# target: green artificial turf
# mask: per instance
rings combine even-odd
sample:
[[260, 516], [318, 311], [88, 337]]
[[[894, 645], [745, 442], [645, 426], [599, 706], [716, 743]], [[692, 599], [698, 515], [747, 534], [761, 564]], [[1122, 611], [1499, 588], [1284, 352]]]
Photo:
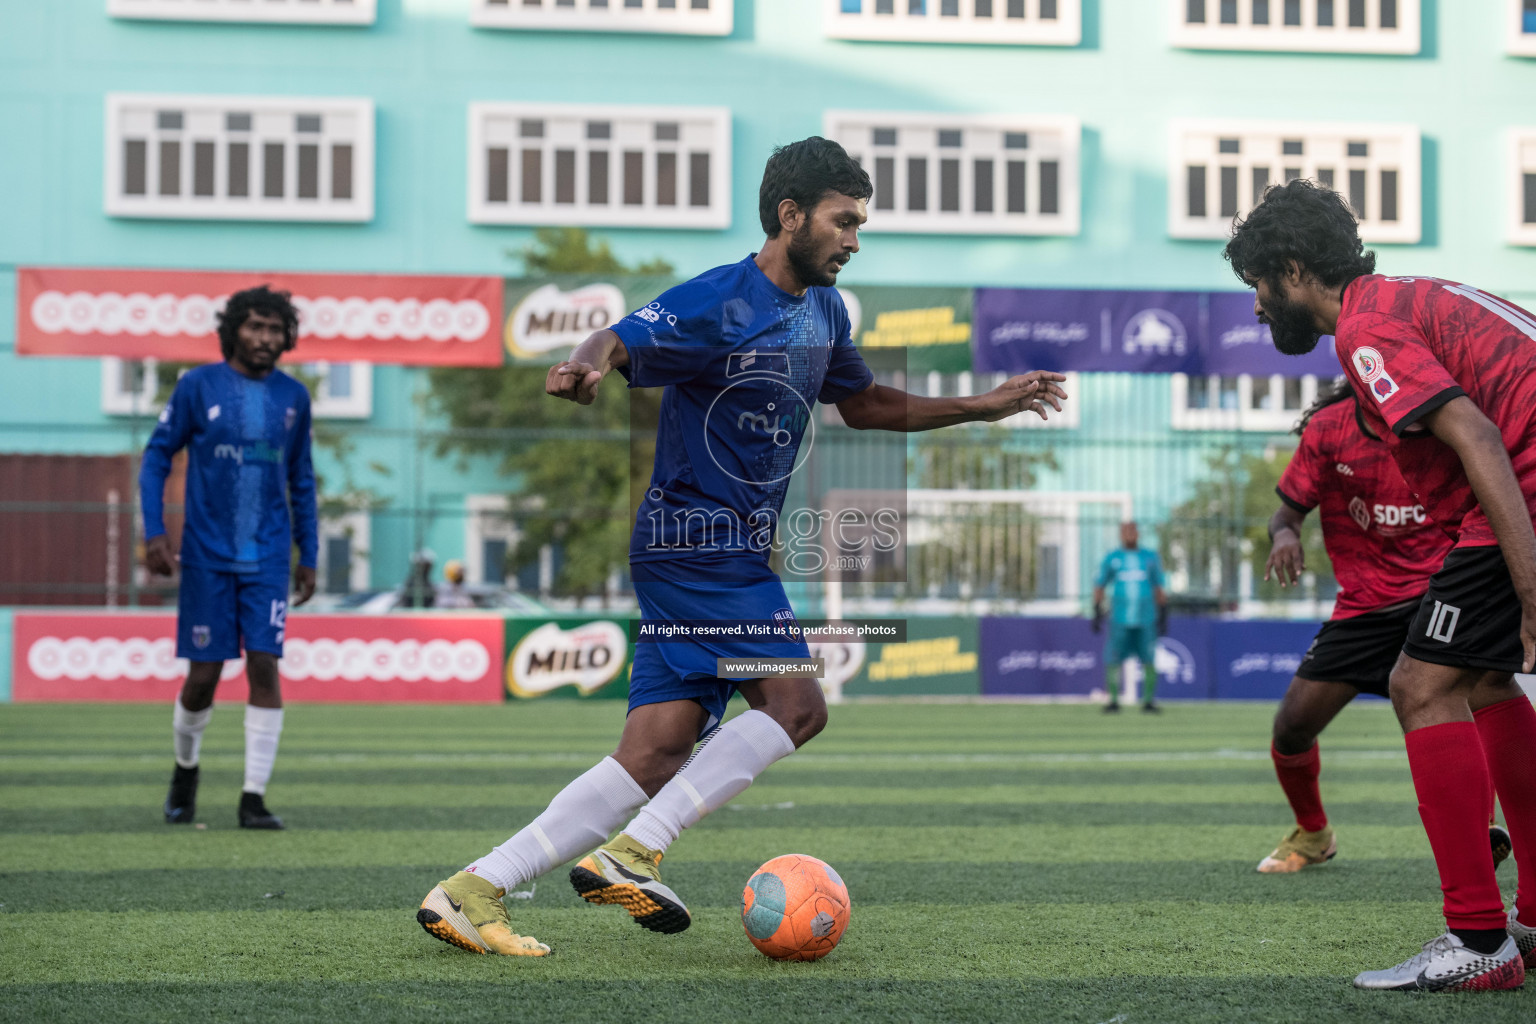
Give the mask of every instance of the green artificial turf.
[[[1253, 869], [1290, 821], [1267, 756], [1269, 705], [1171, 705], [1163, 716], [1104, 716], [1093, 706], [862, 703], [834, 708], [828, 732], [679, 840], [664, 862], [665, 877], [694, 911], [693, 928], [675, 937], [644, 933], [615, 908], [586, 907], [557, 870], [538, 882], [531, 899], [509, 901], [515, 927], [552, 945], [556, 954], [540, 961], [469, 955], [429, 938], [414, 921], [415, 906], [434, 883], [518, 829], [565, 783], [611, 749], [622, 720], [621, 704], [560, 701], [492, 708], [301, 706], [290, 710], [268, 803], [290, 823], [287, 833], [242, 833], [234, 824], [242, 767], [239, 709], [221, 707], [205, 739], [198, 828], [164, 826], [158, 813], [170, 772], [168, 708], [136, 706], [0, 706], [0, 1003], [6, 1020], [585, 1022], [1007, 1021], [1136, 1024], [1170, 1022], [1529, 1022], [1536, 1019], [1536, 979], [1525, 993], [1426, 997], [1352, 990], [1352, 974], [1399, 961], [1442, 930], [1437, 883], [1394, 718], [1382, 704], [1349, 707], [1323, 738], [1324, 795], [1341, 841], [1338, 860], [1295, 876], [1259, 876]], [[779, 964], [761, 957], [745, 939], [737, 911], [743, 883], [761, 861], [792, 851], [831, 861], [853, 894], [852, 924], [840, 948], [816, 964]]]

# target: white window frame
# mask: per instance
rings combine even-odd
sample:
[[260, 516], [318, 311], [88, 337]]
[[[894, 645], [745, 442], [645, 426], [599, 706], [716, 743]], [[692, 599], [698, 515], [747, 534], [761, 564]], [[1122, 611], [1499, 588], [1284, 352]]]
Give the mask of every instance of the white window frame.
[[514, 520], [509, 496], [505, 494], [469, 494], [464, 497], [465, 516], [464, 523], [464, 565], [466, 582], [473, 584], [485, 583], [485, 570], [483, 544], [485, 540], [501, 539], [506, 541], [509, 549], [518, 542], [519, 533]]
[[1508, 239], [1511, 244], [1525, 246], [1536, 246], [1536, 221], [1526, 221], [1526, 175], [1536, 176], [1536, 128], [1516, 128], [1509, 131], [1508, 152], [1509, 168]]
[[[469, 105], [468, 218], [471, 223], [514, 225], [563, 225], [724, 230], [731, 225], [731, 111], [724, 107], [652, 106], [482, 102]], [[692, 155], [708, 153], [708, 205], [691, 206]], [[593, 152], [607, 152], [608, 203], [589, 202]], [[675, 154], [675, 205], [660, 205], [658, 167], [661, 154]], [[531, 148], [539, 150], [539, 201], [524, 202], [523, 152]], [[574, 153], [572, 201], [557, 202], [556, 161], [558, 152]], [[641, 153], [642, 181], [641, 204], [624, 203], [628, 155]], [[492, 202], [490, 197], [492, 149], [506, 148], [505, 200]], [[542, 136], [523, 138], [524, 122], [542, 122]], [[609, 125], [606, 139], [588, 138], [594, 124]], [[669, 141], [657, 137], [666, 125], [676, 125], [678, 138]]]
[[692, 0], [673, 0], [672, 7], [665, 6], [662, 0], [639, 0], [633, 7], [624, 0], [607, 0], [607, 4], [597, 4], [590, 0], [473, 0], [471, 24], [485, 28], [645, 33], [725, 36], [733, 32], [735, 0], [709, 0], [706, 9], [694, 8]]
[[129, 19], [361, 25], [372, 25], [376, 19], [376, 0], [235, 0], [107, 0], [107, 12], [110, 16]]
[[[111, 216], [134, 218], [332, 222], [366, 222], [374, 216], [374, 104], [365, 98], [112, 93], [106, 97], [104, 183], [104, 209]], [[145, 142], [144, 193], [127, 193], [125, 147], [129, 140]], [[331, 199], [333, 161], [339, 145], [351, 146], [351, 198]], [[177, 195], [160, 195], [160, 157], [164, 143], [179, 143]], [[197, 145], [213, 144], [213, 195], [194, 196]], [[246, 197], [228, 196], [231, 149], [236, 144], [247, 145]], [[283, 196], [267, 198], [265, 168], [267, 146], [282, 143]], [[316, 146], [316, 182], [321, 198], [299, 198], [301, 147]], [[299, 132], [299, 119], [315, 115], [321, 120], [319, 132]], [[162, 115], [179, 114], [185, 128], [161, 127]], [[248, 130], [233, 127], [241, 115], [248, 115]]]
[[348, 568], [348, 590], [353, 593], [370, 590], [371, 515], [367, 510], [357, 509], [335, 516], [322, 516], [318, 525], [317, 577], [322, 588], [328, 572], [327, 539], [347, 535], [350, 539], [350, 562]]
[[[1316, 398], [1320, 381], [1316, 375], [1301, 375], [1300, 403], [1297, 409], [1253, 409], [1252, 404], [1254, 376], [1237, 374], [1237, 409], [1212, 408], [1194, 409], [1188, 407], [1189, 374], [1171, 374], [1171, 425], [1173, 429], [1185, 431], [1228, 431], [1286, 433], [1293, 429], [1301, 414]], [[1286, 377], [1282, 375], [1269, 375], [1270, 389], [1283, 389]], [[1218, 387], [1222, 375], [1207, 375], [1212, 385]]]
[[[327, 394], [330, 364], [325, 362], [303, 364], [306, 371], [320, 377], [318, 389], [312, 396], [311, 414], [316, 419], [367, 419], [372, 415], [373, 364], [359, 362], [337, 365], [350, 365], [352, 374], [352, 394], [340, 399]], [[157, 414], [160, 408], [155, 403], [158, 386], [157, 370], [159, 362], [152, 358], [143, 359], [144, 369], [143, 387], [137, 396], [121, 389], [121, 376], [125, 360], [115, 357], [102, 357], [101, 362], [101, 406], [103, 413], [110, 415], [136, 415]]]
[[[889, 12], [878, 11], [877, 0], [862, 0], [859, 13], [843, 12], [841, 0], [822, 0], [824, 12], [824, 33], [829, 38], [859, 40], [980, 44], [1007, 44], [1077, 46], [1081, 41], [1081, 0], [1056, 0], [1056, 18], [1042, 19], [1040, 0], [991, 0], [991, 16], [977, 16], [975, 0], [926, 0], [923, 12], [914, 13], [908, 0], [891, 0]], [[1010, 16], [1010, 9], [1021, 4], [1024, 16]], [[945, 14], [945, 7], [953, 7], [953, 14]]]
[[1509, 33], [1508, 54], [1515, 56], [1536, 57], [1536, 32], [1525, 31], [1523, 27], [1523, 11], [1522, 0], [1507, 0], [1509, 12]]
[[1334, 25], [1320, 26], [1317, 19], [1319, 0], [1300, 0], [1300, 25], [1284, 25], [1285, 0], [1268, 0], [1268, 24], [1253, 24], [1254, 0], [1236, 0], [1237, 24], [1222, 24], [1220, 18], [1223, 0], [1204, 0], [1206, 21], [1192, 24], [1187, 19], [1190, 0], [1166, 0], [1171, 22], [1170, 41], [1174, 47], [1202, 49], [1416, 55], [1421, 49], [1420, 0], [1396, 0], [1397, 28], [1380, 28], [1382, 0], [1364, 0], [1366, 24], [1363, 28], [1348, 26], [1351, 0], [1333, 0]]
[[159, 407], [155, 404], [158, 388], [157, 361], [151, 358], [143, 360], [143, 375], [140, 389], [137, 394], [123, 389], [121, 385], [124, 366], [127, 361], [117, 357], [104, 357], [100, 360], [101, 368], [101, 411], [108, 415], [158, 415]]
[[[372, 414], [373, 365], [365, 362], [331, 363], [322, 361], [303, 364], [305, 370], [319, 378], [318, 384], [312, 396], [311, 412], [313, 417], [319, 419], [369, 419]], [[330, 375], [333, 365], [350, 367], [352, 394], [342, 397], [336, 397], [329, 393]]]
[[[1168, 230], [1170, 237], [1190, 239], [1225, 239], [1231, 235], [1232, 217], [1221, 213], [1221, 168], [1237, 168], [1237, 213], [1244, 216], [1255, 204], [1253, 172], [1256, 167], [1269, 167], [1269, 184], [1281, 184], [1288, 170], [1300, 169], [1300, 177], [1317, 178], [1322, 168], [1333, 171], [1333, 187], [1348, 195], [1351, 171], [1365, 171], [1366, 216], [1360, 220], [1359, 235], [1368, 243], [1414, 244], [1421, 240], [1421, 142], [1418, 127], [1408, 124], [1176, 119], [1170, 123], [1168, 186]], [[1205, 166], [1206, 216], [1188, 216], [1189, 166]], [[1396, 171], [1397, 220], [1384, 222], [1380, 217], [1382, 171]], [[1221, 141], [1236, 139], [1240, 148], [1236, 155], [1218, 152]], [[1367, 145], [1367, 156], [1348, 156], [1350, 146], [1361, 141]], [[1301, 141], [1302, 154], [1285, 154], [1285, 143]]]
[[[1081, 122], [1075, 117], [1060, 115], [969, 115], [876, 111], [827, 110], [824, 115], [824, 134], [842, 144], [869, 172], [878, 192], [869, 204], [869, 220], [862, 230], [870, 232], [995, 235], [1076, 236], [1081, 230]], [[992, 161], [993, 211], [975, 212], [975, 160], [985, 157]], [[925, 159], [927, 210], [919, 212], [904, 208], [908, 194], [910, 160]], [[942, 170], [938, 164], [945, 159], [959, 160], [959, 211], [941, 211]], [[1057, 170], [1057, 211], [1049, 214], [1040, 213], [1040, 168], [1046, 157], [1055, 162]], [[1025, 213], [1008, 213], [1010, 163], [1025, 163]], [[892, 177], [896, 209], [881, 209], [879, 158], [893, 158]], [[895, 144], [875, 143], [877, 129], [895, 129]], [[940, 135], [959, 131], [961, 146], [941, 147]], [[1006, 148], [1010, 136], [1024, 136], [1025, 146], [1019, 150]]]

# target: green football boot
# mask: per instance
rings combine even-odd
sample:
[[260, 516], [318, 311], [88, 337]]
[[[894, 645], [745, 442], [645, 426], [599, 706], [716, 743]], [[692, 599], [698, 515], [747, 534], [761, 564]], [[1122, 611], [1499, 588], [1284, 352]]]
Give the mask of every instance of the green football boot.
[[687, 929], [691, 923], [689, 912], [674, 892], [660, 881], [659, 864], [663, 855], [660, 851], [651, 850], [624, 833], [620, 833], [616, 838], [580, 860], [570, 873], [570, 881], [576, 892], [591, 904], [620, 904], [643, 928], [662, 933], [676, 933]]
[[475, 953], [494, 953], [512, 956], [544, 956], [550, 954], [550, 947], [533, 938], [519, 935], [511, 931], [508, 913], [502, 901], [505, 891], [471, 872], [461, 871], [431, 889], [417, 913], [417, 920], [428, 933], [443, 941]]

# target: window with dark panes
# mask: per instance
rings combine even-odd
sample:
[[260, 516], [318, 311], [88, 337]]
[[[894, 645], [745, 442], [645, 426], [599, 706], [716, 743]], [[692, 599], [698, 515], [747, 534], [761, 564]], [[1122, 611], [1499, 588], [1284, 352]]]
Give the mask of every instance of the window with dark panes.
[[285, 194], [285, 145], [278, 142], [265, 142], [263, 146], [263, 196], [267, 198], [282, 198]]
[[922, 211], [927, 209], [927, 177], [928, 163], [926, 158], [918, 157], [911, 157], [906, 161], [907, 175], [907, 211]]
[[689, 157], [689, 205], [695, 207], [708, 207], [710, 200], [710, 155], [706, 152], [690, 152]]

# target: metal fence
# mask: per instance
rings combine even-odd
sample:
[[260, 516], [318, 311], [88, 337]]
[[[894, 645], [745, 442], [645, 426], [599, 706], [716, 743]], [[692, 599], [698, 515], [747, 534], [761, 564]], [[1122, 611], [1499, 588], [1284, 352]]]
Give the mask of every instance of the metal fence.
[[[1272, 487], [1294, 443], [1280, 432], [1173, 430], [1159, 383], [1106, 374], [1075, 379], [1080, 412], [1064, 426], [970, 425], [927, 434], [893, 435], [849, 430], [827, 409], [817, 415], [815, 449], [797, 470], [789, 505], [833, 511], [869, 502], [872, 493], [900, 505], [901, 546], [870, 559], [793, 577], [852, 611], [1036, 611], [1050, 614], [1084, 607], [1098, 561], [1117, 544], [1117, 524], [1133, 515], [1143, 523], [1143, 542], [1162, 551], [1174, 600], [1192, 609], [1265, 609], [1276, 614], [1311, 614], [1333, 591], [1318, 537], [1305, 538], [1316, 573], [1301, 590], [1280, 591], [1261, 582], [1266, 522], [1276, 506]], [[628, 602], [626, 537], [633, 520], [633, 498], [604, 502], [587, 493], [534, 492], [496, 468], [554, 445], [576, 464], [587, 446], [629, 444], [631, 469], [649, 471], [649, 439], [630, 432], [565, 429], [451, 430], [415, 412], [406, 428], [324, 423], [321, 588], [332, 605], [403, 586], [413, 571], [412, 553], [440, 548], [435, 574], [450, 556], [465, 562], [471, 585], [522, 593], [552, 606]], [[150, 577], [141, 566], [142, 526], [138, 513], [137, 459], [154, 421], [149, 416], [127, 416], [103, 425], [0, 424], [0, 604], [150, 605], [174, 602], [174, 582]], [[174, 479], [167, 496], [173, 535], [179, 527], [180, 485]], [[381, 485], [379, 462], [393, 475]]]

